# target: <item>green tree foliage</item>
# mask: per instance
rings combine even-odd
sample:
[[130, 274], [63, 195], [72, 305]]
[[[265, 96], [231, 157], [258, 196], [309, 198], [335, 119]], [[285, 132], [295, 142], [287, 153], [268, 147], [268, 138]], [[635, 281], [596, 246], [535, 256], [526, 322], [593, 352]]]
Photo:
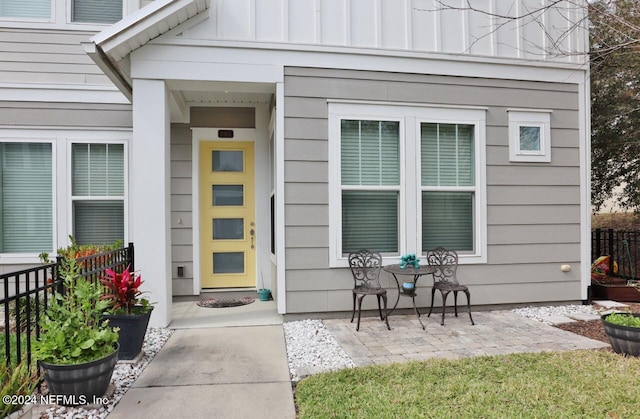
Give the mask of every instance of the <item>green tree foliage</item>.
[[[624, 208], [636, 211], [640, 208], [640, 104], [639, 96], [640, 82], [640, 3], [636, 0], [619, 0], [615, 2], [603, 1], [594, 2], [589, 6], [591, 57], [592, 177], [592, 202], [598, 209], [606, 199], [614, 198]], [[623, 191], [616, 196], [614, 188], [619, 185], [623, 185]]]

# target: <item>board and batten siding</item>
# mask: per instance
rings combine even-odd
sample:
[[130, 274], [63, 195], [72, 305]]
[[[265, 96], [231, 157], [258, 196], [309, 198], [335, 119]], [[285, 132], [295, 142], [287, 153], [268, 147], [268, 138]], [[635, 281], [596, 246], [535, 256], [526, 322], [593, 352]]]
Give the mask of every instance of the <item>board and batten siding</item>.
[[113, 85], [99, 68], [83, 50], [81, 43], [89, 40], [95, 33], [83, 31], [31, 29], [0, 28], [0, 83], [29, 84], [33, 83], [69, 85], [99, 85], [110, 86]]
[[541, 6], [541, 0], [492, 0], [474, 1], [470, 3], [476, 10], [471, 10], [465, 0], [263, 0], [211, 0], [209, 19], [198, 26], [185, 31], [185, 37], [205, 39], [295, 44], [334, 47], [370, 48], [401, 51], [415, 51], [538, 60], [554, 59], [565, 62], [584, 62], [586, 44], [583, 40], [582, 15], [586, 9], [586, 0], [583, 5], [568, 1], [557, 2], [547, 13], [535, 13]]
[[[329, 268], [328, 141], [328, 99], [385, 101], [487, 107], [486, 145], [488, 258], [486, 264], [460, 265], [459, 279], [471, 287], [472, 303], [479, 304], [580, 300], [580, 203], [579, 100], [578, 85], [571, 84], [360, 71], [287, 67], [285, 71], [285, 220], [287, 313], [352, 310], [352, 276], [347, 268]], [[509, 163], [507, 108], [549, 109], [553, 111], [551, 118], [552, 163]], [[418, 305], [429, 305], [429, 287], [419, 293]], [[395, 288], [395, 283], [389, 274], [383, 273], [384, 286]], [[572, 270], [566, 274], [560, 271], [560, 264], [571, 264]], [[409, 307], [410, 299], [401, 299], [400, 306]], [[373, 298], [365, 307], [374, 308], [375, 302]]]

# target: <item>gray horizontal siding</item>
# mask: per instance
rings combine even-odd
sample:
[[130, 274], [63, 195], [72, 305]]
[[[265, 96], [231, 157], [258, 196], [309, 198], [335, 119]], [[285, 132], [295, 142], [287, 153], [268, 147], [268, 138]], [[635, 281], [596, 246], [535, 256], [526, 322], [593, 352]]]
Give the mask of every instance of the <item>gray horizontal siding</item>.
[[534, 224], [536, 225], [520, 224], [516, 225], [512, 224], [494, 224], [488, 230], [488, 245], [533, 244], [569, 243], [574, 244], [579, 243], [580, 232], [580, 228], [579, 224]]
[[[511, 302], [562, 301], [580, 298], [580, 213], [579, 98], [577, 85], [566, 83], [552, 83], [342, 70], [335, 69], [285, 68], [285, 215], [287, 312], [350, 310], [352, 279], [348, 269], [329, 269], [328, 142], [328, 100], [363, 100], [487, 107], [487, 219], [488, 264], [460, 266], [461, 279], [472, 286], [472, 301], [477, 304], [493, 304]], [[552, 163], [513, 163], [509, 161], [507, 108], [551, 109]], [[566, 274], [560, 271], [560, 264], [572, 264], [572, 270]], [[384, 280], [392, 290], [396, 287], [389, 275]]]
[[[461, 265], [458, 270], [458, 277], [461, 282], [471, 285], [504, 285], [513, 286], [523, 282], [535, 284], [544, 284], [556, 282], [555, 277], [559, 272], [559, 265], [552, 263], [524, 263], [516, 265], [510, 264], [491, 266], [491, 275], [487, 275], [487, 270], [483, 266], [469, 265]], [[287, 269], [287, 291], [294, 293], [298, 291], [338, 291], [353, 288], [353, 278], [348, 269], [303, 269]], [[393, 291], [398, 287], [391, 275], [383, 271], [380, 278], [382, 286]], [[579, 281], [578, 270], [573, 269], [567, 273], [563, 273], [564, 281]], [[433, 281], [430, 277], [424, 277], [419, 280], [419, 290], [426, 288], [428, 293]], [[576, 264], [578, 261], [568, 261], [569, 264]], [[472, 292], [472, 300], [475, 293]]]
[[541, 186], [537, 185], [529, 186], [519, 186], [505, 185], [499, 186], [495, 185], [488, 189], [487, 200], [489, 206], [500, 205], [558, 205], [562, 204], [567, 205], [575, 205], [579, 200], [579, 189], [573, 186], [562, 186], [558, 185], [548, 186]]
[[[170, 145], [171, 153], [171, 226], [173, 295], [188, 295], [193, 294], [193, 239], [192, 166], [192, 143], [191, 130], [188, 124], [171, 124], [171, 141]], [[177, 277], [177, 265], [185, 267], [183, 277]]]
[[95, 32], [70, 31], [62, 30], [33, 30], [2, 28], [0, 32], [0, 55], [2, 59], [0, 63], [0, 82], [9, 83], [39, 83], [62, 84], [88, 84], [111, 85], [110, 81], [86, 54], [80, 43], [88, 40]]
[[11, 126], [37, 126], [93, 128], [97, 127], [120, 128], [132, 128], [132, 114], [130, 105], [80, 103], [82, 104], [68, 103], [8, 102], [0, 102], [0, 125]]

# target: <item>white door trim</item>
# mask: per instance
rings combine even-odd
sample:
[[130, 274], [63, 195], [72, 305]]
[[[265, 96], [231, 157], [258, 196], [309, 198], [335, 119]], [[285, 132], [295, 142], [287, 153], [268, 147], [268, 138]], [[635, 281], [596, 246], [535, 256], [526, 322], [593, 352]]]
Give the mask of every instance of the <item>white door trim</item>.
[[[250, 141], [246, 138], [255, 143], [257, 136], [257, 129], [212, 128], [192, 128], [192, 229], [193, 251], [193, 295], [199, 295], [201, 291], [200, 268], [200, 222], [199, 205], [200, 201], [199, 186], [199, 149], [201, 141], [216, 141], [216, 140], [228, 142], [239, 141]], [[218, 129], [233, 130], [236, 138], [220, 138], [218, 135]], [[256, 262], [256, 279], [258, 274], [257, 268], [258, 264]]]

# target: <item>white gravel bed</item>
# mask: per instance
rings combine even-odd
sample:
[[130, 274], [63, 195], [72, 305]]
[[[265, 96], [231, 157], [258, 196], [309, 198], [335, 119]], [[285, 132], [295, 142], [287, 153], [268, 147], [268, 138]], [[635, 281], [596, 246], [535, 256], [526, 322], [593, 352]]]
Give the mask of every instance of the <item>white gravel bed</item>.
[[301, 320], [283, 323], [291, 381], [296, 382], [307, 375], [327, 371], [355, 367], [356, 365], [325, 327], [321, 320]]
[[592, 305], [564, 305], [560, 306], [541, 306], [537, 307], [533, 306], [529, 307], [518, 308], [511, 310], [516, 314], [542, 322], [549, 324], [552, 324], [544, 319], [552, 316], [567, 316], [573, 314], [591, 314], [598, 315], [599, 311]]
[[160, 350], [172, 334], [174, 330], [163, 328], [148, 328], [143, 346], [144, 355], [139, 362], [135, 364], [120, 362], [117, 363], [112, 377], [112, 383], [116, 385], [113, 393], [110, 397], [107, 405], [99, 407], [94, 406], [76, 407], [55, 406], [47, 409], [41, 414], [40, 418], [55, 418], [74, 419], [78, 418], [89, 419], [105, 418], [113, 409], [117, 403], [126, 392], [140, 374]]

